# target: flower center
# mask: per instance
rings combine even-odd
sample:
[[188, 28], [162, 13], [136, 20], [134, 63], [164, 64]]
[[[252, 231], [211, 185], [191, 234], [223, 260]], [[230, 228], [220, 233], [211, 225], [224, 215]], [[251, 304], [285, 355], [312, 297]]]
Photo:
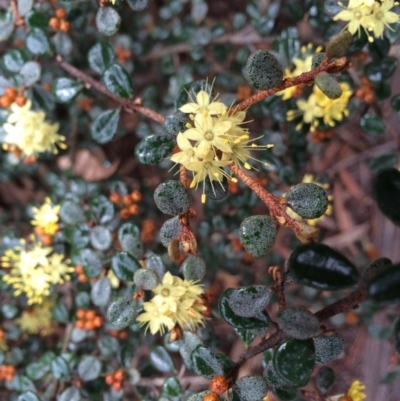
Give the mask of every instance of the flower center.
[[380, 20], [383, 19], [384, 15], [382, 11], [380, 11], [376, 13], [376, 19]]
[[204, 135], [205, 139], [209, 141], [213, 140], [214, 136], [214, 135], [211, 131], [207, 131]]
[[159, 317], [160, 313], [159, 315], [159, 311], [155, 310], [153, 312], [153, 316], [155, 317]]
[[170, 290], [168, 289], [163, 289], [161, 292], [161, 293], [164, 297], [168, 297], [170, 294]]
[[204, 168], [204, 169], [208, 170], [211, 166], [212, 165], [208, 162], [204, 162], [203, 166]]
[[355, 11], [354, 17], [357, 19], [361, 19], [362, 15], [363, 14], [359, 11], [357, 11], [356, 13]]
[[193, 149], [189, 149], [188, 152], [187, 151], [189, 157], [193, 157], [195, 154], [194, 150]]

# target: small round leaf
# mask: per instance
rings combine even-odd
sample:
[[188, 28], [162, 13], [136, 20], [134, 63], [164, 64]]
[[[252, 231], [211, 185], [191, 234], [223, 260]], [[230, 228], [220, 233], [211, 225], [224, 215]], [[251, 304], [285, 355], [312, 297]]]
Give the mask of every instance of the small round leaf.
[[157, 274], [153, 270], [145, 269], [138, 269], [134, 274], [134, 282], [137, 287], [146, 290], [151, 290], [159, 284], [159, 278]]
[[161, 183], [156, 189], [154, 193], [154, 199], [157, 206], [163, 213], [175, 216], [180, 215], [184, 213], [190, 208], [191, 202], [190, 194], [184, 186], [180, 182], [172, 180], [168, 180]]
[[96, 226], [91, 230], [90, 234], [90, 238], [91, 244], [95, 249], [104, 251], [107, 250], [111, 246], [112, 242], [112, 235], [110, 231], [106, 227], [102, 226]]
[[107, 320], [114, 326], [121, 329], [130, 326], [135, 320], [138, 315], [138, 301], [133, 299], [129, 297], [120, 297], [113, 301], [110, 305], [107, 312]]
[[295, 307], [287, 307], [282, 310], [278, 313], [277, 320], [278, 325], [283, 331], [291, 336], [291, 337], [299, 339], [306, 339], [310, 338], [314, 336], [319, 333], [320, 328], [320, 324], [318, 318], [307, 309], [301, 306]]
[[241, 378], [235, 383], [234, 390], [238, 393], [239, 397], [245, 401], [259, 401], [263, 399], [267, 395], [268, 389], [265, 379], [259, 376], [246, 376]]
[[322, 394], [326, 394], [332, 386], [335, 380], [335, 375], [334, 371], [330, 367], [324, 366], [319, 369], [319, 370], [316, 377], [316, 385], [318, 389]]
[[104, 84], [109, 92], [119, 97], [127, 99], [133, 97], [133, 89], [132, 82], [128, 73], [123, 67], [118, 64], [112, 64], [103, 72], [102, 79]]
[[96, 17], [96, 25], [99, 32], [107, 36], [111, 36], [115, 34], [119, 29], [121, 22], [121, 17], [115, 9], [111, 7], [100, 7], [97, 12]]
[[103, 112], [98, 115], [92, 123], [90, 129], [91, 135], [94, 140], [99, 143], [104, 144], [109, 142], [112, 140], [118, 129], [119, 122], [120, 116], [120, 110], [119, 109], [115, 110], [108, 110]]
[[185, 280], [190, 280], [197, 281], [201, 280], [204, 276], [206, 272], [206, 265], [204, 260], [200, 257], [196, 255], [189, 255], [183, 263], [181, 267], [181, 270]]
[[90, 381], [98, 378], [100, 374], [101, 370], [101, 363], [99, 359], [92, 356], [84, 356], [81, 360], [78, 366], [78, 373], [80, 377], [83, 381]]
[[175, 141], [166, 136], [155, 134], [154, 135], [150, 135], [143, 139], [139, 142], [135, 149], [135, 156], [139, 163], [144, 164], [158, 164], [168, 156], [171, 152], [175, 145]]
[[337, 333], [330, 335], [323, 335], [313, 338], [314, 345], [315, 349], [316, 357], [315, 361], [319, 364], [326, 364], [334, 360], [343, 352], [344, 348], [344, 340], [342, 336]]

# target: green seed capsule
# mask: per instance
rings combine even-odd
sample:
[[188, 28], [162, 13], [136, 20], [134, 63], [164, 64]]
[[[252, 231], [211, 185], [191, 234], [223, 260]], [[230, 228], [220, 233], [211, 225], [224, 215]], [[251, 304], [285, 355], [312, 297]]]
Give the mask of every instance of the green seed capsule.
[[287, 263], [289, 270], [293, 275], [296, 281], [309, 286], [322, 290], [330, 290], [332, 291], [350, 287], [356, 284], [359, 277], [359, 273], [353, 264], [343, 255], [326, 245], [322, 244], [304, 244], [296, 248], [290, 256]]
[[331, 75], [324, 71], [317, 74], [315, 78], [315, 83], [319, 88], [328, 98], [333, 99], [338, 99], [342, 94], [342, 90], [337, 80], [334, 76]]
[[347, 30], [343, 30], [337, 35], [332, 38], [328, 43], [326, 49], [326, 53], [328, 60], [330, 60], [339, 56], [349, 47], [353, 39], [353, 35]]

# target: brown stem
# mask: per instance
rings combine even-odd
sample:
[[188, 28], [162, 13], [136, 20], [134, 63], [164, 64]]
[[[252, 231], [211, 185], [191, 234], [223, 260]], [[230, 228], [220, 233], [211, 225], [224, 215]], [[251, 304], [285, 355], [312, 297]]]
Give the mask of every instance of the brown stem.
[[298, 76], [284, 79], [279, 85], [273, 88], [259, 92], [238, 104], [234, 109], [234, 111], [241, 111], [246, 109], [252, 105], [259, 102], [268, 97], [290, 87], [302, 84], [309, 84], [313, 83], [316, 75], [323, 71], [330, 73], [337, 73], [348, 69], [351, 65], [344, 56], [340, 58], [329, 62], [325, 59], [319, 66], [312, 70], [304, 73]]
[[153, 120], [161, 124], [165, 121], [165, 117], [162, 115], [152, 110], [140, 105], [137, 100], [131, 99], [124, 99], [109, 92], [103, 84], [75, 67], [67, 62], [63, 61], [62, 57], [57, 56], [57, 61], [61, 68], [62, 68], [71, 75], [76, 78], [84, 82], [87, 88], [93, 88], [108, 97], [112, 99], [118, 103], [125, 109], [129, 112], [135, 111], [140, 113]]
[[301, 227], [300, 223], [289, 216], [281, 207], [280, 198], [274, 196], [268, 192], [253, 178], [247, 174], [239, 167], [232, 162], [229, 166], [233, 173], [241, 179], [264, 203], [269, 209], [271, 216], [275, 218], [281, 226], [288, 226], [297, 234], [301, 232]]

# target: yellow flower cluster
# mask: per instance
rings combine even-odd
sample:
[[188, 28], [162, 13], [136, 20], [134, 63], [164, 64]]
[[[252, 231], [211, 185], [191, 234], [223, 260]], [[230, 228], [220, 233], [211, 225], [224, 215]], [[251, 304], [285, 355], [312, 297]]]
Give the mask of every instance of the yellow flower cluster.
[[371, 33], [376, 37], [380, 38], [383, 37], [385, 27], [392, 29], [389, 25], [399, 22], [400, 16], [391, 10], [400, 3], [393, 0], [383, 0], [379, 1], [369, 0], [349, 0], [347, 7], [344, 7], [342, 3], [338, 2], [344, 9], [332, 18], [336, 21], [340, 20], [344, 21], [348, 21], [347, 28], [351, 34], [360, 33], [362, 28], [366, 32], [369, 41], [373, 43], [374, 39]]
[[297, 117], [303, 115], [303, 120], [296, 127], [297, 130], [301, 129], [303, 123], [310, 124], [312, 133], [322, 123], [334, 127], [336, 123], [349, 115], [348, 103], [352, 95], [352, 91], [349, 85], [343, 82], [340, 86], [342, 90], [342, 95], [337, 99], [329, 99], [315, 84], [313, 87], [313, 91], [307, 100], [300, 99], [296, 102], [298, 109], [296, 110], [289, 110], [287, 113], [287, 120], [291, 121]]
[[[311, 71], [312, 67], [312, 59], [314, 54], [321, 52], [322, 48], [323, 47], [319, 46], [315, 50], [313, 45], [310, 43], [306, 46], [302, 46], [300, 50], [300, 56], [291, 60], [294, 65], [294, 69], [286, 68], [284, 74], [284, 78], [288, 78], [295, 77], [304, 73]], [[287, 88], [282, 91], [277, 93], [277, 95], [282, 96], [282, 100], [287, 100], [293, 97], [297, 97], [301, 94], [302, 90], [302, 86], [297, 85]]]
[[223, 169], [233, 163], [237, 165], [241, 164], [247, 169], [252, 168], [247, 161], [251, 158], [250, 149], [270, 148], [274, 145], [257, 146], [250, 137], [248, 129], [242, 128], [246, 115], [244, 111], [237, 112], [228, 109], [222, 102], [210, 100], [210, 95], [204, 89], [196, 94], [196, 99], [182, 106], [179, 110], [188, 114], [192, 122], [187, 124], [188, 129], [177, 134], [177, 143], [180, 151], [172, 156], [171, 160], [182, 165], [187, 169], [193, 172], [194, 177], [190, 188], [196, 187], [203, 182], [203, 188], [202, 203], [206, 201], [205, 188], [205, 182], [208, 177], [214, 191], [213, 181], [217, 181], [221, 185], [223, 176], [236, 182], [236, 179]]
[[60, 205], [53, 206], [51, 200], [47, 196], [44, 203], [40, 208], [34, 207], [32, 209], [34, 214], [31, 224], [35, 226], [40, 233], [40, 234], [44, 234], [53, 235], [59, 230], [59, 226], [58, 222], [59, 220], [58, 213], [59, 215]]
[[43, 301], [41, 305], [36, 305], [23, 311], [20, 317], [15, 320], [20, 329], [23, 333], [30, 334], [39, 334], [45, 336], [53, 332], [52, 323], [52, 309], [54, 306], [54, 301], [49, 298]]
[[[320, 221], [324, 220], [327, 216], [332, 215], [333, 211], [332, 203], [331, 202], [333, 199], [333, 195], [328, 195], [328, 199], [330, 202], [328, 205], [327, 209], [323, 215], [317, 218], [313, 219], [306, 219], [307, 224], [311, 226], [316, 226], [316, 224]], [[329, 189], [330, 185], [328, 184], [323, 184], [315, 180], [313, 175], [311, 174], [305, 174], [303, 178], [302, 183], [313, 183], [320, 186], [321, 187], [326, 190]], [[289, 207], [287, 207], [286, 212], [289, 216], [298, 221], [302, 220], [302, 217], [300, 216], [294, 211]]]
[[363, 401], [366, 397], [366, 395], [364, 391], [366, 386], [362, 384], [359, 380], [356, 380], [352, 382], [352, 383], [346, 394], [342, 394], [331, 396], [326, 399], [329, 401]]
[[25, 105], [21, 107], [14, 102], [11, 107], [11, 113], [8, 115], [7, 122], [2, 126], [6, 133], [4, 141], [6, 145], [14, 145], [19, 148], [23, 157], [36, 156], [40, 153], [47, 152], [58, 153], [57, 146], [65, 150], [65, 137], [57, 134], [59, 126], [57, 123], [51, 124], [45, 120], [45, 113], [41, 111], [35, 111], [31, 110], [32, 102], [28, 100]]
[[25, 245], [24, 247], [20, 246], [7, 250], [2, 258], [2, 265], [11, 269], [8, 273], [3, 276], [3, 281], [14, 288], [14, 295], [17, 296], [23, 293], [26, 295], [29, 305], [36, 304], [41, 304], [50, 294], [50, 289], [51, 285], [61, 284], [66, 280], [70, 280], [70, 273], [74, 272], [74, 268], [69, 266], [69, 260], [64, 260], [64, 255], [53, 252], [52, 247], [45, 247], [40, 243], [34, 242], [29, 245], [22, 241]]
[[164, 276], [161, 284], [157, 285], [153, 290], [156, 295], [148, 302], [143, 303], [144, 312], [139, 315], [137, 319], [141, 326], [147, 325], [146, 332], [149, 328], [153, 335], [159, 331], [163, 335], [166, 329], [170, 330], [177, 324], [183, 329], [192, 329], [204, 324], [204, 316], [200, 313], [207, 309], [201, 302], [200, 295], [204, 293], [202, 286], [193, 281], [187, 280], [183, 280], [176, 276], [171, 275], [168, 271]]

